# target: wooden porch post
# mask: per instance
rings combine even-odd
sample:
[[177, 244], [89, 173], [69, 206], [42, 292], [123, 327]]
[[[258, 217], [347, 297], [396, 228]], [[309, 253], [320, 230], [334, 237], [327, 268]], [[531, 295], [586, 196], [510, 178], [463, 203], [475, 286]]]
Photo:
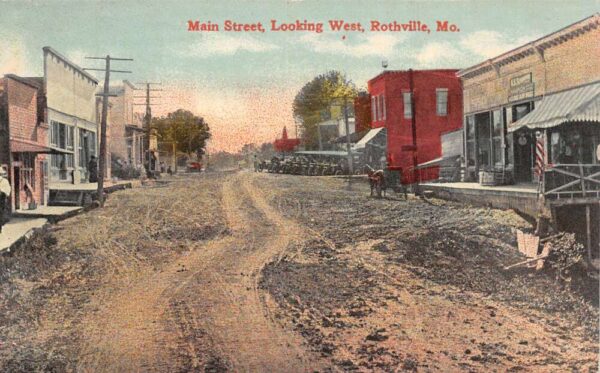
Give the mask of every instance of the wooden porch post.
[[588, 260], [590, 263], [592, 259], [591, 252], [591, 229], [590, 208], [590, 204], [586, 204], [586, 232], [587, 254]]

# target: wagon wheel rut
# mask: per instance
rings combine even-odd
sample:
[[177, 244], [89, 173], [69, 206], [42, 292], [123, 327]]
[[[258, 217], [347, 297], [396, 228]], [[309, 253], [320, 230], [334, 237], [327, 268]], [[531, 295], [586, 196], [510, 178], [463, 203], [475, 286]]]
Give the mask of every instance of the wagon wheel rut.
[[280, 257], [290, 242], [301, 239], [301, 228], [272, 208], [264, 198], [264, 193], [252, 185], [250, 174], [238, 173], [228, 176], [222, 187], [222, 203], [231, 235], [202, 244], [179, 256], [160, 271], [154, 271], [150, 268], [140, 268], [137, 277], [114, 285], [114, 291], [99, 295], [90, 305], [90, 310], [82, 322], [85, 343], [81, 349], [77, 370], [87, 372], [200, 370], [210, 364], [218, 364], [217, 368], [235, 371], [290, 371], [299, 372], [319, 370], [323, 365], [304, 345], [301, 337], [285, 329], [270, 317], [268, 295], [257, 288], [260, 274], [265, 264]]

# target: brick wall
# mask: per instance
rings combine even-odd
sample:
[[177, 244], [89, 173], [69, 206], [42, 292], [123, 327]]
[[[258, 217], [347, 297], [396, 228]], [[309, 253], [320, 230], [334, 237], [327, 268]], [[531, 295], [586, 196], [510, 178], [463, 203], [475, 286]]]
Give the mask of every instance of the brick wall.
[[[462, 92], [459, 80], [456, 76], [456, 70], [418, 70], [413, 72], [413, 81], [417, 146], [417, 163], [421, 164], [435, 159], [442, 156], [442, 147], [441, 140], [442, 134], [462, 128]], [[388, 71], [368, 82], [369, 92], [372, 97], [383, 95], [385, 99], [385, 119], [373, 120], [373, 127], [385, 127], [387, 131], [387, 147], [388, 167], [405, 171], [413, 167], [413, 153], [402, 148], [407, 145], [412, 145], [412, 119], [404, 117], [404, 102], [403, 93], [410, 92], [409, 71]], [[436, 89], [447, 89], [448, 94], [447, 115], [438, 115], [436, 108]], [[424, 181], [438, 178], [438, 168], [432, 166], [432, 169], [424, 170], [420, 173], [420, 180]], [[414, 178], [409, 173], [403, 172], [403, 183], [412, 183]]]
[[534, 96], [539, 97], [543, 95], [600, 80], [600, 28], [596, 28], [544, 50], [542, 59], [540, 55], [532, 53], [516, 61], [498, 67], [498, 73], [493, 69], [477, 76], [463, 78], [464, 96], [464, 112], [467, 114], [500, 106], [508, 103], [510, 80], [515, 77], [531, 73], [534, 85]]
[[[6, 96], [3, 104], [7, 122], [10, 138], [40, 145], [47, 146], [48, 126], [44, 123], [38, 122], [38, 97], [40, 89], [11, 77], [5, 77], [3, 81], [4, 91]], [[33, 168], [32, 181], [29, 186], [33, 189], [33, 200], [39, 205], [46, 203], [44, 199], [44, 184], [43, 163], [46, 158], [44, 154], [26, 153], [13, 153], [13, 161], [21, 162], [21, 167], [26, 166]], [[11, 182], [14, 191], [11, 197], [13, 209], [16, 205], [17, 194], [22, 208], [26, 207], [28, 200], [26, 189], [26, 179], [21, 179], [18, 191], [14, 189], [16, 179], [19, 175], [16, 167], [10, 167], [10, 174]]]

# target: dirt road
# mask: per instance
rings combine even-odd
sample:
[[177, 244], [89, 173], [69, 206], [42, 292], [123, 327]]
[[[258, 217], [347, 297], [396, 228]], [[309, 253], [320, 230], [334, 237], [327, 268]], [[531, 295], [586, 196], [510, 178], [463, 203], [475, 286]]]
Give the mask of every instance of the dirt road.
[[542, 372], [597, 371], [598, 301], [554, 281], [547, 273], [503, 272], [502, 265], [520, 260], [510, 228], [527, 224], [514, 214], [435, 201], [368, 199], [365, 185], [357, 185], [349, 192], [341, 180], [239, 172], [190, 175], [111, 195], [106, 207], [63, 221], [16, 252], [0, 259], [0, 371], [154, 372], [223, 371], [271, 372], [358, 371], [537, 371]]
[[[249, 180], [249, 174], [233, 174], [225, 179], [222, 185], [222, 203], [230, 235], [196, 247], [175, 260], [158, 272], [150, 271], [139, 276], [116, 292], [112, 291], [97, 304], [98, 312], [91, 313], [83, 322], [85, 343], [77, 370], [95, 372], [169, 371], [175, 361], [186, 361], [187, 369], [197, 369], [213, 364], [216, 371], [227, 368], [237, 371], [313, 371], [319, 366], [305, 351], [300, 337], [284, 329], [272, 320], [264, 298], [258, 291], [257, 282], [264, 265], [282, 254], [290, 242], [300, 237], [298, 227], [271, 208]], [[175, 350], [179, 356], [173, 356]]]

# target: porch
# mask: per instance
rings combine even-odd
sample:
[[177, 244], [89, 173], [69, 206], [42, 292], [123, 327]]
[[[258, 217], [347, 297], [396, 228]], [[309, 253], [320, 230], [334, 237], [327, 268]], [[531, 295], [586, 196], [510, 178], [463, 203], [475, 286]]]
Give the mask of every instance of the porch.
[[[49, 189], [49, 206], [85, 206], [90, 205], [97, 191], [97, 183], [74, 184], [66, 183], [51, 183]], [[135, 180], [129, 180], [125, 181], [105, 181], [104, 186], [105, 193], [111, 193], [120, 190], [129, 189], [140, 185], [140, 182]]]
[[538, 184], [530, 183], [525, 183], [512, 185], [490, 186], [486, 186], [471, 182], [451, 182], [449, 183], [426, 183], [420, 184], [421, 190], [432, 192], [435, 197], [450, 200], [469, 203], [473, 205], [484, 206], [501, 209], [513, 209], [533, 218], [537, 217]]

